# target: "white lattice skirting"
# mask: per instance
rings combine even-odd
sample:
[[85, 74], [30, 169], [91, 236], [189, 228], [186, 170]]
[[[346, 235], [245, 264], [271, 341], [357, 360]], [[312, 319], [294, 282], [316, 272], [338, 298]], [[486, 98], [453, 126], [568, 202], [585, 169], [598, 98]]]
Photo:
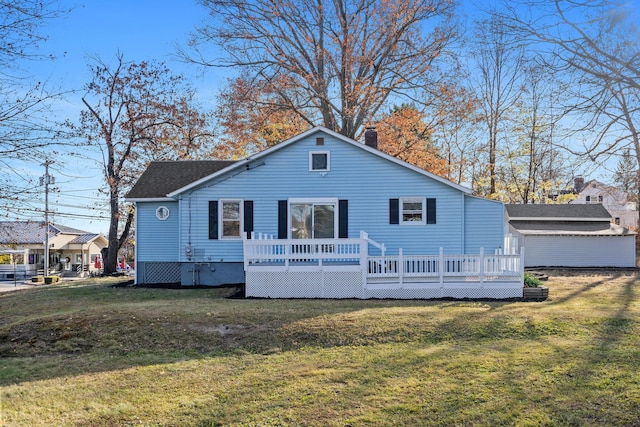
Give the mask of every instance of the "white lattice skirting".
[[272, 271], [265, 269], [261, 271], [250, 269], [246, 274], [246, 296], [264, 298], [351, 298], [368, 299], [372, 298], [387, 299], [431, 299], [444, 298], [467, 299], [494, 299], [519, 298], [523, 296], [522, 284], [518, 282], [511, 282], [489, 283], [483, 284], [466, 282], [456, 283], [414, 283], [402, 285], [395, 283], [382, 283], [368, 284], [363, 288], [362, 283], [363, 279], [361, 271]]
[[464, 283], [444, 283], [442, 287], [439, 283], [422, 283], [411, 284], [410, 287], [392, 287], [392, 284], [380, 285], [382, 284], [368, 285], [364, 292], [364, 298], [397, 299], [432, 299], [443, 298], [466, 299], [494, 299], [521, 298], [523, 294], [522, 284], [518, 282], [510, 283], [499, 283], [475, 284], [466, 282]]
[[259, 271], [251, 270], [246, 272], [246, 297], [276, 298], [363, 298], [362, 275], [361, 271], [273, 271], [265, 270]]

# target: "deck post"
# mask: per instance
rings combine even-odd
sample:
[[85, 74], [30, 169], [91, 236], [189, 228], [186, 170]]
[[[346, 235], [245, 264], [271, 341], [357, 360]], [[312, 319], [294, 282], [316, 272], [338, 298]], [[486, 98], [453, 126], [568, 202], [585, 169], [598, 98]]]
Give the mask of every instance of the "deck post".
[[398, 263], [397, 267], [399, 280], [400, 287], [403, 288], [404, 268], [403, 248], [399, 248], [398, 253]]
[[484, 247], [480, 247], [480, 257], [479, 276], [479, 280], [481, 287], [482, 287], [484, 280], [484, 269], [485, 271], [484, 264], [485, 264]]
[[520, 265], [519, 272], [520, 276], [520, 280], [524, 285], [524, 279], [525, 259], [525, 250], [524, 246], [520, 248]]
[[362, 274], [362, 293], [361, 298], [364, 299], [366, 298], [366, 292], [368, 273], [369, 266], [368, 265], [368, 241], [365, 236], [364, 238], [362, 233], [366, 234], [367, 233], [361, 232], [360, 247], [360, 266]]
[[247, 255], [247, 244], [248, 240], [245, 238], [243, 238], [243, 255], [244, 271], [246, 272], [248, 268], [249, 263]]
[[290, 244], [291, 246], [290, 240], [286, 240], [285, 243], [284, 247], [285, 255], [285, 270], [288, 271], [289, 269], [289, 262], [291, 250], [290, 249]]
[[444, 260], [443, 247], [439, 247], [439, 269], [438, 267], [439, 274], [439, 280], [441, 287], [443, 286], [444, 278], [443, 276], [444, 272]]

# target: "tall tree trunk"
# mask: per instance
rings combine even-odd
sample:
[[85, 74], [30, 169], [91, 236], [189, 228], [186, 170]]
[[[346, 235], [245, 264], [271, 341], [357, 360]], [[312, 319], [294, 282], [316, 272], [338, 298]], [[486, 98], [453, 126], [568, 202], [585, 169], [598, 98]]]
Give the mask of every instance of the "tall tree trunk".
[[119, 249], [118, 228], [120, 217], [118, 196], [119, 196], [117, 187], [111, 185], [110, 192], [110, 208], [112, 213], [109, 226], [107, 255], [104, 259], [104, 275], [110, 275], [116, 271], [117, 258]]

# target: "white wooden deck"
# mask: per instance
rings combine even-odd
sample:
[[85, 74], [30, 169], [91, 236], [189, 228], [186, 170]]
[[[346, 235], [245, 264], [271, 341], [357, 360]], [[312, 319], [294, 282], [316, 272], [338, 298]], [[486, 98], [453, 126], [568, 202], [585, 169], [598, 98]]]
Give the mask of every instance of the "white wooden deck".
[[[370, 240], [363, 231], [359, 239], [309, 239], [279, 240], [259, 234], [244, 240], [244, 261], [246, 277], [246, 295], [250, 297], [281, 298], [390, 298], [405, 299], [456, 298], [487, 298], [498, 299], [522, 297], [524, 266], [523, 255], [483, 254], [445, 255], [441, 247], [438, 255], [406, 255], [400, 250], [398, 255], [384, 255], [385, 250], [384, 246]], [[369, 245], [379, 248], [383, 254], [379, 256], [368, 256]]]

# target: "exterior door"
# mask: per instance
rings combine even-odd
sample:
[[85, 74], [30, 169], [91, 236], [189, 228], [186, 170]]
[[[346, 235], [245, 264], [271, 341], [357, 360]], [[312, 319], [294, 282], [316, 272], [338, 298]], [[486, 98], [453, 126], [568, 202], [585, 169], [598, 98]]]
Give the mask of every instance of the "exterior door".
[[332, 239], [336, 237], [336, 230], [337, 224], [336, 209], [337, 201], [317, 200], [315, 201], [312, 200], [308, 201], [291, 201], [289, 210], [290, 214], [290, 237], [293, 239]]

